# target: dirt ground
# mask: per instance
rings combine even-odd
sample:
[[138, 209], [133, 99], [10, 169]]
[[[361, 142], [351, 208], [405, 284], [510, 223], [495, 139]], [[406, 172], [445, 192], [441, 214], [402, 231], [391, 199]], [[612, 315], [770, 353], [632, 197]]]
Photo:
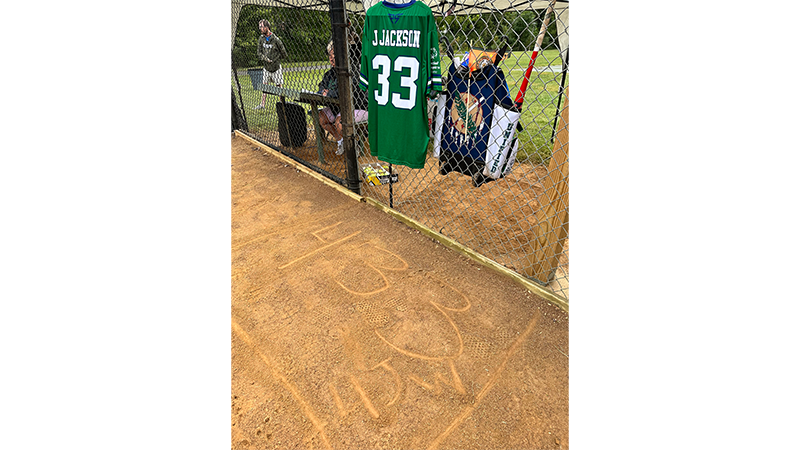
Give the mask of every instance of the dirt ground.
[[[546, 165], [517, 164], [513, 172], [504, 178], [475, 188], [471, 183], [471, 178], [456, 172], [443, 176], [439, 174], [438, 159], [430, 155], [423, 169], [410, 169], [404, 166], [393, 165], [401, 181], [393, 186], [393, 208], [510, 269], [521, 274], [529, 274], [532, 261], [527, 258], [538, 240], [539, 232], [536, 226], [536, 211], [542, 209], [539, 200], [545, 195], [542, 181], [549, 175]], [[319, 160], [313, 127], [308, 123], [307, 140], [301, 147], [279, 146], [285, 151], [337, 177], [346, 178], [344, 156], [335, 156], [336, 145], [332, 139], [323, 143], [324, 163]], [[562, 241], [561, 253], [548, 289], [568, 301], [569, 295], [569, 239]], [[389, 189], [385, 186], [372, 187], [362, 182], [362, 194], [390, 205]], [[278, 145], [279, 141], [278, 133], [261, 130], [257, 135], [262, 140]], [[378, 159], [370, 155], [366, 144], [367, 151], [359, 157], [359, 164], [379, 163]]]
[[240, 137], [232, 137], [232, 328], [231, 445], [236, 449], [568, 449], [569, 365], [568, 314], [505, 277], [447, 248], [388, 215], [313, 178]]

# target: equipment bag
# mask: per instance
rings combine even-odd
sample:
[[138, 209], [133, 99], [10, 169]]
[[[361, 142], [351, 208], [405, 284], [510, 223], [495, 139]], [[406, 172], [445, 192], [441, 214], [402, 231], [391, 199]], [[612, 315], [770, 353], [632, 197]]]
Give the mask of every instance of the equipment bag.
[[509, 173], [516, 158], [516, 154], [518, 150], [518, 144], [516, 138], [516, 129], [518, 125], [521, 113], [510, 108], [507, 108], [499, 104], [494, 106], [493, 116], [494, 122], [490, 132], [489, 143], [487, 147], [486, 158], [486, 162], [483, 171], [484, 176], [490, 177], [496, 179]]
[[434, 155], [440, 158], [440, 174], [446, 174], [451, 171], [455, 171], [472, 176], [477, 185], [483, 183], [482, 178], [476, 180], [474, 176], [483, 174], [487, 162], [487, 151], [491, 144], [493, 153], [500, 151], [492, 140], [498, 132], [491, 128], [505, 124], [495, 124], [494, 112], [513, 106], [503, 72], [492, 64], [470, 73], [461, 73], [452, 64], [448, 70], [447, 97], [444, 107], [439, 110], [436, 118], [434, 142]]
[[276, 102], [276, 108], [278, 119], [278, 126], [279, 138], [281, 145], [291, 147], [298, 147], [303, 145], [307, 139], [307, 127], [305, 110], [301, 105], [289, 102]]
[[237, 129], [248, 131], [247, 124], [239, 107], [236, 100], [235, 94], [232, 89], [232, 111], [231, 115], [232, 125], [232, 132]]

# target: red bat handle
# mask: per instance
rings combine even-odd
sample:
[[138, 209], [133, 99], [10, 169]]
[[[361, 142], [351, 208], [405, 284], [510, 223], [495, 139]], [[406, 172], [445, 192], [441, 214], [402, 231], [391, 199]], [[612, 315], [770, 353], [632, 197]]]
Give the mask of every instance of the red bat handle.
[[530, 61], [529, 65], [524, 76], [523, 82], [517, 95], [515, 102], [516, 107], [520, 108], [522, 104], [529, 81], [530, 76], [537, 56], [541, 48], [548, 24], [550, 19], [550, 15], [553, 11], [555, 6], [556, 0], [551, 0], [545, 12], [542, 23]]
[[535, 50], [532, 55], [529, 65], [525, 73], [522, 83], [515, 100], [515, 103], [518, 108], [522, 105], [527, 87], [529, 82], [531, 72], [534, 66], [534, 63], [538, 55], [538, 50]]

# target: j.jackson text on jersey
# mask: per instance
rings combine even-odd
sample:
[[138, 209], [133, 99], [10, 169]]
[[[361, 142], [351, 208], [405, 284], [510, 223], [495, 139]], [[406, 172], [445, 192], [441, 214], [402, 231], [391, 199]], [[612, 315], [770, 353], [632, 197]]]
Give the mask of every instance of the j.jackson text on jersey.
[[[391, 47], [407, 47], [420, 48], [420, 41], [421, 31], [417, 30], [374, 30], [374, 37], [371, 43], [372, 46]], [[379, 31], [381, 32], [381, 36], [379, 38]]]

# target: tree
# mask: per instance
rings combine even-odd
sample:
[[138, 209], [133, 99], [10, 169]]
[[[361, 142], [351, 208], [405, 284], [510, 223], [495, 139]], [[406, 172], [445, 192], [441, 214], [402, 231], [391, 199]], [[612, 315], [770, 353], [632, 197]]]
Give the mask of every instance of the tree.
[[331, 30], [330, 17], [328, 11], [305, 10], [300, 8], [289, 8], [267, 7], [252, 5], [246, 5], [242, 8], [236, 28], [232, 57], [235, 67], [254, 67], [262, 65], [257, 56], [258, 38], [260, 34], [258, 27], [258, 21], [265, 17], [270, 23], [272, 31], [284, 42], [288, 53], [287, 62], [314, 61], [327, 61], [325, 46], [331, 38]]

